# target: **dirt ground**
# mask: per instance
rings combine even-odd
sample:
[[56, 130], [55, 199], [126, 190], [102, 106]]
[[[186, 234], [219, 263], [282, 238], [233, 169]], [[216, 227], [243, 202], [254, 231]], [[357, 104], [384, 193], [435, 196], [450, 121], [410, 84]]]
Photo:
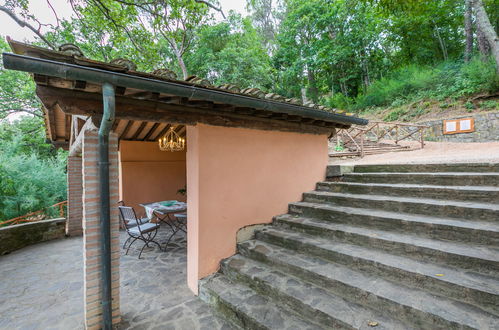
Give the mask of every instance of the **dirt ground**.
[[408, 151], [393, 152], [366, 156], [363, 158], [330, 158], [330, 164], [396, 164], [419, 163], [479, 163], [483, 162], [490, 163], [499, 163], [499, 142], [473, 143], [428, 142], [423, 149]]

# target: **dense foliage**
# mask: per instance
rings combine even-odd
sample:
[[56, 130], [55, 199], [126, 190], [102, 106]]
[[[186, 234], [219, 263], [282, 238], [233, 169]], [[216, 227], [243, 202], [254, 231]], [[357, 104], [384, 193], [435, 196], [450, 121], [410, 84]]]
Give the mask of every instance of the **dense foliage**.
[[24, 116], [14, 122], [2, 121], [0, 125], [0, 220], [5, 220], [39, 210], [66, 199], [66, 153], [62, 151], [57, 151], [50, 145], [45, 143], [45, 135], [42, 120], [36, 117]]
[[[244, 87], [257, 87], [267, 91], [359, 112], [407, 103], [472, 97], [476, 93], [496, 94], [499, 89], [497, 69], [499, 43], [489, 41], [499, 28], [499, 0], [449, 0], [429, 1], [407, 0], [247, 0], [248, 17], [224, 12], [217, 0], [69, 0], [74, 10], [72, 17], [61, 19], [57, 16], [57, 6], [53, 6], [57, 24], [47, 25], [39, 21], [37, 14], [29, 11], [29, 0], [0, 0], [0, 10], [13, 18], [8, 24], [18, 24], [35, 32], [39, 45], [55, 49], [62, 43], [76, 43], [87, 57], [105, 61], [125, 57], [135, 62], [141, 72], [165, 67], [175, 71], [180, 79], [195, 75], [211, 80], [214, 84], [231, 83]], [[34, 84], [28, 75], [0, 69], [0, 219], [28, 212], [64, 199], [64, 153], [56, 152], [44, 142], [42, 115], [34, 93]], [[409, 120], [419, 113], [417, 108], [408, 107], [388, 114], [386, 120], [404, 118]], [[31, 115], [15, 123], [3, 120], [7, 115], [23, 112]], [[3, 37], [0, 41], [1, 51], [8, 50]], [[485, 15], [481, 14], [477, 8], [485, 8]]]
[[[67, 42], [77, 43], [88, 57], [107, 61], [121, 56], [137, 62], [139, 70], [149, 71], [161, 67], [173, 69], [180, 78], [193, 74], [209, 79], [216, 83], [233, 83], [246, 87], [258, 87], [290, 97], [298, 97], [338, 107], [347, 106], [355, 110], [377, 105], [386, 105], [399, 100], [399, 86], [407, 83], [407, 75], [414, 74], [416, 80], [435, 75], [437, 71], [442, 75], [466, 74], [465, 60], [474, 54], [465, 54], [466, 37], [464, 23], [467, 2], [483, 2], [493, 27], [497, 31], [499, 24], [499, 0], [451, 0], [429, 1], [397, 0], [247, 0], [248, 17], [243, 18], [233, 13], [223, 14], [224, 20], [214, 20], [214, 14], [221, 11], [217, 1], [183, 0], [71, 0], [75, 13], [71, 19], [59, 21], [59, 25], [43, 35], [44, 43], [52, 46]], [[491, 49], [476, 21], [478, 17], [473, 16], [472, 38], [476, 41], [471, 49], [476, 56], [482, 50], [481, 58], [493, 68], [494, 64], [487, 59]], [[492, 79], [476, 88], [466, 87], [464, 82], [447, 83], [446, 91], [452, 91], [453, 95], [468, 95], [482, 88], [497, 89], [496, 79]], [[9, 9], [36, 25], [36, 14], [29, 13], [26, 0], [18, 1], [4, 0]]]

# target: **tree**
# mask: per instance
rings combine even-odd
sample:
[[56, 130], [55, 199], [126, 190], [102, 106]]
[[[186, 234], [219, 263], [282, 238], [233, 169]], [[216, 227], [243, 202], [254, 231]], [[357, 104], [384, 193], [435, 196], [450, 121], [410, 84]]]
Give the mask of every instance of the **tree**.
[[264, 45], [270, 53], [275, 49], [275, 40], [278, 30], [279, 25], [283, 18], [284, 12], [284, 4], [282, 0], [247, 0], [247, 9], [251, 14], [251, 19], [255, 28], [261, 37]]
[[[22, 28], [27, 28], [40, 38], [50, 49], [55, 49], [55, 45], [45, 38], [44, 34], [41, 31], [43, 27], [49, 27], [54, 28], [49, 24], [45, 24], [41, 22], [32, 14], [28, 12], [28, 0], [6, 0], [5, 4], [0, 6], [0, 11], [4, 12], [15, 22]], [[49, 0], [47, 0], [48, 5], [53, 8]]]
[[146, 1], [136, 0], [125, 1], [121, 0], [79, 0], [79, 4], [75, 6], [76, 11], [93, 10], [92, 16], [100, 16], [111, 24], [111, 33], [119, 33], [123, 30], [139, 52], [145, 52], [141, 45], [145, 35], [157, 45], [161, 45], [162, 39], [166, 41], [175, 57], [185, 79], [189, 74], [183, 58], [186, 52], [191, 45], [195, 29], [210, 21], [209, 8], [215, 8], [221, 11], [218, 7], [207, 1], [181, 0], [150, 0]]
[[328, 94], [333, 95], [337, 90], [345, 95], [354, 96], [379, 75], [380, 70], [388, 62], [383, 60], [386, 56], [384, 49], [386, 40], [379, 36], [387, 35], [384, 31], [384, 23], [368, 3], [360, 2], [315, 0], [305, 2], [296, 0], [287, 2], [286, 16], [282, 22], [277, 40], [278, 47], [273, 57], [275, 66], [279, 74], [279, 91], [286, 95], [296, 97], [300, 96], [302, 86], [306, 87], [306, 96], [310, 98], [315, 102], [319, 101], [321, 95]]
[[243, 87], [256, 87], [269, 90], [272, 86], [270, 58], [263, 47], [261, 38], [253, 26], [249, 18], [242, 19], [240, 15], [230, 14], [227, 21], [212, 25], [207, 25], [198, 30], [190, 52], [186, 54], [186, 63], [189, 68], [198, 75], [208, 79], [216, 84], [231, 83]]
[[472, 0], [465, 0], [465, 8], [466, 6], [465, 13], [464, 23], [465, 29], [465, 35], [466, 45], [465, 49], [464, 58], [466, 62], [469, 62], [472, 56], [473, 50], [473, 38], [472, 15]]
[[[40, 104], [35, 95], [35, 90], [34, 83], [28, 74], [19, 71], [5, 70], [0, 59], [0, 120], [14, 113], [26, 113], [38, 117], [43, 118], [40, 108]], [[0, 36], [0, 52], [6, 52], [10, 50], [3, 37]]]
[[473, 7], [475, 12], [477, 25], [479, 29], [488, 43], [490, 47], [493, 56], [495, 60], [498, 72], [499, 74], [499, 38], [493, 26], [490, 21], [482, 1], [480, 0], [473, 0]]

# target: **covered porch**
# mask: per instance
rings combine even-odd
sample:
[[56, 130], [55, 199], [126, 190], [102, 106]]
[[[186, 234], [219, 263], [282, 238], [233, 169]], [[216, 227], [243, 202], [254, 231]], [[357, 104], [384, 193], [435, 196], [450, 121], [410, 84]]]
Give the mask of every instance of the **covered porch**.
[[[56, 145], [69, 150], [68, 169], [68, 196], [69, 208], [67, 230], [68, 235], [83, 235], [84, 306], [86, 329], [99, 329], [105, 317], [112, 317], [112, 323], [119, 323], [123, 315], [120, 311], [120, 289], [125, 278], [120, 273], [120, 236], [117, 203], [122, 199], [127, 205], [136, 206], [140, 203], [183, 198], [176, 192], [186, 185], [188, 210], [187, 231], [187, 284], [192, 293], [198, 294], [198, 280], [217, 271], [221, 260], [236, 253], [236, 240], [251, 237], [254, 226], [270, 223], [273, 216], [286, 212], [288, 203], [300, 199], [302, 192], [312, 190], [317, 182], [324, 178], [328, 159], [328, 138], [339, 128], [345, 128], [354, 123], [366, 123], [362, 119], [314, 104], [303, 104], [298, 100], [265, 93], [255, 88], [240, 89], [230, 84], [214, 86], [195, 76], [186, 80], [175, 80], [165, 68], [151, 73], [139, 72], [122, 60], [113, 64], [90, 60], [74, 50], [51, 51], [9, 40], [15, 54], [4, 54], [5, 68], [31, 72], [37, 85], [37, 93], [44, 106], [48, 138]], [[160, 153], [155, 141], [170, 125], [186, 138], [186, 152]], [[111, 270], [110, 281], [103, 280], [105, 269]], [[109, 250], [100, 246], [107, 239], [110, 244]], [[102, 308], [111, 306], [110, 316]], [[108, 171], [100, 172], [101, 166], [108, 166]], [[103, 141], [102, 131], [110, 130]], [[101, 210], [109, 208], [109, 218]], [[109, 179], [102, 190], [105, 175]], [[109, 264], [103, 264], [103, 258], [109, 258]], [[110, 291], [112, 296], [108, 300], [105, 293]]]

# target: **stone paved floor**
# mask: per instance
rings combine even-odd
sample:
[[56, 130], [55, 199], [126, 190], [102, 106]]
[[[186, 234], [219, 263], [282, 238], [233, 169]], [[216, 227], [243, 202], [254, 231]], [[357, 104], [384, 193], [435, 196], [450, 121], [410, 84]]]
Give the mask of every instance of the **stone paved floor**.
[[[31, 246], [0, 257], [0, 329], [83, 329], [83, 297], [82, 242], [81, 237], [56, 240]], [[190, 292], [186, 283], [186, 242], [184, 237], [178, 237], [173, 244], [169, 245], [166, 252], [161, 252], [156, 248], [145, 248], [140, 261], [137, 257], [139, 251], [132, 248], [127, 256], [122, 253], [120, 272], [121, 282], [121, 312], [124, 319], [119, 329], [220, 329], [227, 330], [232, 328], [213, 315], [209, 308]], [[126, 233], [121, 233], [122, 242], [126, 237]], [[142, 247], [136, 242], [137, 247]]]

